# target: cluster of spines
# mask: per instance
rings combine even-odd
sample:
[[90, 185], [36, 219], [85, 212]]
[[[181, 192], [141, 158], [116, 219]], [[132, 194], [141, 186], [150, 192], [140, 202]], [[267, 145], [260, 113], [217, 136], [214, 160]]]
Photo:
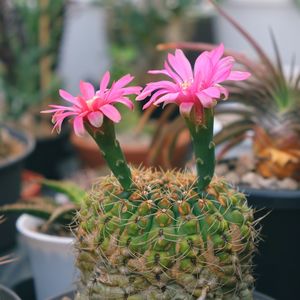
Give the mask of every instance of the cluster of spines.
[[[107, 275], [109, 279], [96, 282], [90, 289], [95, 290], [96, 285], [102, 292], [106, 289], [110, 299], [149, 299], [145, 295], [151, 292], [161, 296], [152, 299], [172, 299], [172, 290], [187, 297], [181, 299], [191, 299], [205, 295], [209, 298], [222, 299], [229, 297], [229, 299], [250, 299], [252, 285], [251, 268], [251, 257], [254, 247], [255, 231], [253, 227], [252, 210], [247, 207], [244, 195], [235, 191], [222, 180], [213, 180], [204, 195], [198, 196], [195, 187], [195, 177], [187, 173], [136, 170], [133, 176], [136, 188], [133, 193], [122, 192], [120, 187], [113, 177], [108, 177], [95, 186], [91, 196], [87, 198], [79, 216], [80, 224], [78, 231], [79, 248], [78, 265], [82, 272], [83, 280], [87, 286], [98, 277], [95, 268], [102, 273]], [[128, 278], [132, 278], [132, 283], [120, 288], [122, 280], [126, 283]], [[119, 280], [114, 286], [109, 284], [112, 276]], [[118, 288], [119, 296], [112, 292], [113, 287]], [[141, 295], [140, 298], [131, 298], [135, 295]], [[136, 286], [136, 280], [141, 283]]]

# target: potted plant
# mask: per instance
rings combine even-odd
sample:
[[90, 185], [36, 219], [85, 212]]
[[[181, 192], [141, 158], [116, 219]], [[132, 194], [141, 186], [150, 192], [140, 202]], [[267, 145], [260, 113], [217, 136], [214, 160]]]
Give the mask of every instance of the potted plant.
[[[6, 122], [10, 120], [16, 121], [34, 135], [37, 140], [37, 146], [34, 152], [27, 158], [26, 167], [43, 174], [48, 177], [59, 177], [58, 164], [71, 152], [66, 141], [69, 134], [67, 128], [63, 128], [63, 134], [59, 137], [54, 137], [50, 135], [51, 119], [39, 116], [41, 108], [51, 101], [60, 81], [57, 75], [58, 53], [63, 31], [65, 6], [67, 2], [62, 0], [54, 1], [45, 0], [23, 1], [12, 0], [14, 1], [2, 0], [0, 6], [0, 89], [3, 94], [5, 106], [2, 115]], [[49, 164], [49, 157], [53, 157], [52, 162]]]
[[16, 225], [17, 229], [21, 236], [21, 241], [26, 250], [28, 255], [33, 276], [36, 295], [38, 300], [43, 300], [72, 288], [77, 279], [77, 272], [74, 265], [75, 257], [73, 246], [74, 242], [72, 231], [72, 226], [76, 226], [72, 223], [76, 210], [80, 208], [80, 203], [86, 193], [73, 183], [67, 182], [48, 180], [43, 179], [41, 182], [43, 186], [60, 193], [69, 199], [67, 203], [65, 198], [61, 204], [50, 197], [40, 197], [29, 199], [13, 204], [1, 206], [0, 210], [3, 215], [14, 214], [22, 214], [17, 220]]
[[[16, 202], [19, 198], [21, 189], [21, 174], [23, 167], [24, 161], [34, 148], [34, 140], [31, 135], [28, 134], [17, 129], [0, 124], [0, 204], [2, 205]], [[15, 233], [14, 219], [13, 218], [2, 224], [0, 228], [2, 236], [0, 247], [1, 251], [6, 250], [14, 245], [16, 236]]]
[[[259, 62], [250, 59], [243, 54], [228, 50], [238, 61], [242, 65], [252, 73], [252, 79], [243, 83], [228, 83], [232, 98], [238, 105], [234, 107], [220, 106], [218, 113], [226, 116], [230, 114], [231, 120], [216, 137], [215, 142], [225, 144], [221, 154], [250, 136], [252, 141], [252, 147], [247, 147], [251, 155], [241, 157], [226, 163], [229, 167], [221, 165], [222, 175], [234, 173], [234, 177], [241, 187], [249, 196], [249, 202], [257, 211], [257, 217], [262, 218], [262, 235], [266, 241], [260, 244], [259, 255], [255, 257], [256, 271], [259, 275], [257, 285], [259, 289], [279, 299], [296, 298], [298, 294], [297, 287], [298, 252], [299, 246], [298, 240], [293, 238], [299, 234], [300, 228], [298, 222], [300, 215], [299, 199], [300, 149], [299, 139], [300, 117], [299, 113], [300, 99], [299, 76], [293, 62], [289, 74], [285, 73], [274, 36], [271, 34], [276, 56], [276, 63], [272, 62], [264, 51], [247, 32], [222, 9], [216, 5], [217, 10], [240, 32], [253, 47], [258, 55]], [[174, 47], [181, 46], [196, 50], [208, 50], [214, 45], [202, 44], [175, 44], [170, 45]]]
[[[54, 128], [59, 130], [65, 118], [72, 117], [74, 132], [80, 136], [86, 131], [90, 134], [97, 144], [113, 174], [100, 179], [81, 203], [81, 208], [77, 215], [78, 226], [76, 230], [77, 266], [81, 272], [79, 288], [77, 299], [150, 299], [218, 299], [252, 299], [253, 279], [251, 272], [251, 259], [255, 244], [256, 232], [252, 209], [248, 207], [245, 196], [230, 186], [225, 180], [214, 177], [213, 108], [222, 93], [227, 94], [227, 90], [220, 84], [225, 80], [243, 80], [249, 77], [249, 73], [232, 71], [233, 63], [230, 57], [221, 59], [223, 52], [221, 46], [198, 57], [193, 72], [190, 64], [181, 50], [176, 50], [175, 55], [169, 54], [164, 70], [153, 71], [152, 73], [163, 73], [172, 79], [150, 83], [140, 94], [140, 87], [126, 86], [133, 80], [130, 75], [125, 76], [108, 87], [109, 76], [106, 72], [97, 92], [89, 83], [83, 83], [82, 95], [76, 97], [64, 93], [64, 98], [73, 104], [69, 106], [54, 106], [46, 112], [52, 113], [55, 124]], [[160, 90], [160, 94], [153, 95], [146, 105], [173, 102], [178, 105], [192, 137], [197, 166], [197, 176], [187, 172], [129, 168], [119, 143], [116, 139], [114, 123], [120, 122], [121, 115], [114, 105], [119, 102], [132, 106], [128, 96], [132, 94], [139, 94], [137, 99], [142, 100], [154, 90]]]

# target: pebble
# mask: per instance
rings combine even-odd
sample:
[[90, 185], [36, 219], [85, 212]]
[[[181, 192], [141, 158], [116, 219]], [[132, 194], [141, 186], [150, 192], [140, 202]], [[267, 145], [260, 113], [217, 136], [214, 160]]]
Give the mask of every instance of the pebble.
[[220, 163], [216, 165], [215, 172], [218, 176], [224, 176], [228, 173], [229, 169], [227, 165], [228, 164], [222, 163]]
[[236, 172], [232, 171], [230, 172], [228, 172], [225, 177], [228, 181], [230, 183], [234, 185], [236, 185], [240, 182], [240, 178], [238, 174]]
[[289, 178], [285, 178], [285, 179], [278, 181], [278, 186], [280, 189], [284, 189], [297, 190], [299, 188], [300, 190], [300, 183], [298, 184], [296, 180]]

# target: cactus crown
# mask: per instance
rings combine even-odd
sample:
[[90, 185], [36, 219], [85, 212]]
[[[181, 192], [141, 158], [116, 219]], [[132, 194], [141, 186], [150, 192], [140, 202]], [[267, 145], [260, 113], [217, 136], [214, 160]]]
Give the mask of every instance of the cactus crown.
[[87, 197], [78, 215], [79, 227], [77, 232], [78, 238], [77, 247], [79, 253], [77, 263], [82, 273], [81, 279], [84, 286], [81, 296], [93, 299], [100, 295], [105, 299], [194, 299], [202, 296], [206, 299], [238, 299], [249, 299], [253, 283], [251, 272], [251, 254], [253, 250], [256, 232], [253, 226], [252, 210], [247, 207], [245, 196], [241, 193], [237, 192], [224, 181], [215, 179], [210, 184], [204, 196], [200, 198], [197, 192], [196, 177], [192, 174], [173, 171], [165, 172], [141, 169], [133, 169], [133, 178], [135, 191], [130, 194], [123, 191], [115, 178], [108, 176], [95, 185], [89, 197]]

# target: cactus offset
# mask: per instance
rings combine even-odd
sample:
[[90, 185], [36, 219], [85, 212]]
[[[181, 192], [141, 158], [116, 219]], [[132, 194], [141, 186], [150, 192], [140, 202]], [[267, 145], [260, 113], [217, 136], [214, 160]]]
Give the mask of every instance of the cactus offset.
[[210, 183], [203, 198], [200, 198], [197, 192], [196, 176], [189, 173], [158, 171], [141, 169], [133, 171], [133, 180], [137, 189], [131, 194], [125, 193], [112, 175], [101, 180], [86, 199], [78, 215], [79, 227], [77, 231], [77, 246], [78, 252], [77, 265], [81, 272], [81, 294], [77, 299], [197, 299], [203, 295], [201, 299], [251, 299], [253, 280], [251, 273], [251, 257], [254, 247], [255, 231], [253, 227], [252, 210], [247, 207], [245, 196], [237, 192], [224, 181], [216, 178]]

